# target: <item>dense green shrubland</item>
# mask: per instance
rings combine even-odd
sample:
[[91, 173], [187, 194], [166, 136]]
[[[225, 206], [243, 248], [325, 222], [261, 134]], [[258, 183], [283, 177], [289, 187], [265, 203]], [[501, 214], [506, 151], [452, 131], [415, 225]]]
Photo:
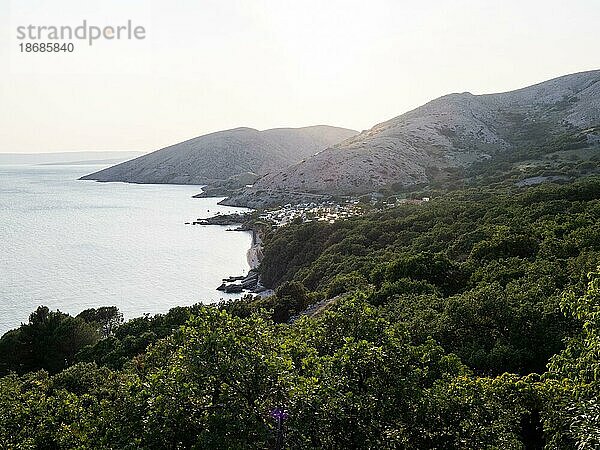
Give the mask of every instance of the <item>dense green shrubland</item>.
[[[597, 448], [600, 444], [598, 386], [600, 371], [600, 274], [596, 272], [600, 259], [600, 179], [592, 178], [574, 183], [513, 190], [470, 190], [451, 193], [423, 204], [403, 206], [336, 223], [293, 224], [268, 234], [261, 268], [263, 280], [277, 289], [275, 296], [257, 301], [250, 297], [213, 306], [178, 307], [167, 314], [135, 319], [114, 327], [105, 314], [89, 312], [76, 318], [39, 309], [27, 324], [0, 339], [1, 370], [19, 372], [0, 379], [0, 441], [8, 448], [268, 448], [275, 446], [276, 422], [270, 414], [276, 409], [286, 409], [284, 446], [291, 448]], [[302, 317], [288, 325], [289, 319], [312, 303], [330, 298], [334, 299], [312, 317]], [[58, 346], [65, 334], [72, 337], [70, 347]]]

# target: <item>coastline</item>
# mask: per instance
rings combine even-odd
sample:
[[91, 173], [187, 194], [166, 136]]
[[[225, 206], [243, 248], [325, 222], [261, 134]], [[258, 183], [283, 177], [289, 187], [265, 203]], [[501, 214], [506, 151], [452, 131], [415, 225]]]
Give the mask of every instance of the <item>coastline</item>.
[[219, 199], [192, 199], [196, 186], [172, 185], [144, 185], [125, 183], [100, 183], [76, 180], [90, 167], [63, 165], [0, 165], [0, 228], [11, 231], [0, 236], [3, 256], [0, 260], [0, 275], [11, 282], [0, 282], [0, 299], [2, 303], [0, 322], [0, 335], [19, 327], [40, 304], [74, 315], [86, 309], [114, 305], [129, 319], [149, 314], [163, 314], [175, 307], [195, 304], [200, 300], [209, 304], [236, 296], [215, 291], [225, 273], [241, 273], [248, 270], [247, 251], [251, 244], [248, 233], [226, 233], [226, 227], [193, 228], [182, 223], [186, 218], [197, 218], [218, 213], [225, 215], [236, 211], [216, 205]]
[[222, 283], [215, 289], [228, 293], [237, 293], [248, 292], [262, 296], [267, 295], [271, 295], [273, 291], [262, 286], [260, 282], [259, 268], [263, 255], [263, 242], [260, 235], [260, 230], [253, 226], [248, 213], [233, 213], [231, 214], [218, 214], [214, 216], [189, 222], [184, 222], [188, 225], [197, 225], [204, 226], [215, 225], [222, 226], [237, 225], [237, 228], [228, 228], [228, 231], [237, 231], [250, 232], [252, 237], [250, 246], [246, 252], [246, 260], [248, 267], [247, 275], [236, 275], [222, 278]]
[[255, 229], [251, 229], [252, 237], [252, 243], [250, 247], [247, 252], [247, 260], [251, 270], [256, 270], [260, 264], [262, 257], [262, 241], [257, 230]]
[[223, 278], [221, 285], [216, 289], [228, 293], [239, 293], [246, 292], [264, 297], [273, 294], [273, 290], [265, 288], [260, 282], [260, 275], [258, 269], [263, 256], [262, 245], [262, 240], [260, 236], [260, 232], [255, 228], [249, 227], [247, 228], [239, 228], [234, 231], [250, 231], [252, 234], [252, 240], [250, 248], [246, 252], [247, 261], [249, 268], [246, 275], [236, 276], [231, 276], [227, 278]]

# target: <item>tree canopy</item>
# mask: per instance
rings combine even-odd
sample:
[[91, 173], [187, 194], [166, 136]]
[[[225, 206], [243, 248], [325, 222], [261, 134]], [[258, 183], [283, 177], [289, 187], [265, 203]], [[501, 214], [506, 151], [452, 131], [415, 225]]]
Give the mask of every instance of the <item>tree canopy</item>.
[[40, 306], [27, 323], [1, 337], [0, 346], [0, 440], [6, 448], [154, 449], [205, 448], [275, 448], [278, 435], [283, 437], [284, 448], [471, 449], [591, 449], [600, 447], [599, 404], [600, 342], [600, 179], [591, 178], [568, 184], [509, 190], [476, 189], [448, 193], [421, 205], [405, 205], [334, 223], [294, 223], [265, 234], [265, 256], [261, 266], [263, 280], [276, 290], [273, 296], [261, 299], [250, 296], [217, 304], [175, 308], [168, 313], [125, 321], [115, 308], [87, 310], [75, 317]]

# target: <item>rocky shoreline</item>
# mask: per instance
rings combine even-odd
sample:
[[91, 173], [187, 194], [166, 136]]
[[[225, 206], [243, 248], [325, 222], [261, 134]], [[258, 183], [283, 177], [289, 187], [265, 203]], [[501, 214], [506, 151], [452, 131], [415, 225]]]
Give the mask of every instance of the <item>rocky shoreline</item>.
[[247, 213], [233, 213], [231, 214], [220, 214], [207, 218], [200, 218], [194, 221], [189, 222], [185, 222], [186, 225], [216, 225], [220, 226], [237, 225], [241, 226], [235, 231], [251, 231], [251, 229], [245, 226], [245, 225], [248, 220], [250, 215]]
[[259, 232], [255, 229], [251, 228], [252, 236], [252, 244], [247, 253], [248, 262], [250, 269], [247, 275], [243, 276], [233, 276], [223, 279], [223, 283], [216, 289], [228, 293], [239, 293], [246, 292], [266, 296], [272, 294], [272, 291], [261, 284], [260, 279], [260, 275], [258, 269], [262, 256], [262, 241]]
[[236, 276], [232, 276], [222, 279], [222, 284], [216, 289], [226, 293], [239, 293], [246, 292], [265, 296], [270, 295], [272, 291], [261, 284], [258, 269], [262, 256], [262, 240], [258, 231], [249, 224], [250, 213], [234, 213], [228, 214], [218, 215], [204, 219], [198, 219], [192, 222], [186, 222], [186, 224], [197, 225], [215, 225], [220, 226], [239, 225], [230, 231], [250, 231], [252, 234], [252, 241], [251, 246], [247, 252], [247, 259], [250, 270], [246, 275]]
[[228, 293], [238, 293], [247, 292], [256, 294], [260, 294], [268, 290], [268, 289], [260, 284], [258, 271], [251, 269], [246, 276], [235, 276], [224, 279], [222, 284], [216, 289]]

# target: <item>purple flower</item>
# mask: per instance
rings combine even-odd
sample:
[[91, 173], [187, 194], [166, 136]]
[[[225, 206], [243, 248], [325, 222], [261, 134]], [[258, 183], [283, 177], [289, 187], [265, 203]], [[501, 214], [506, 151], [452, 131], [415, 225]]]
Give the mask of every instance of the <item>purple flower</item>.
[[286, 410], [277, 407], [270, 412], [272, 418], [278, 421], [282, 421], [288, 418], [288, 414]]

